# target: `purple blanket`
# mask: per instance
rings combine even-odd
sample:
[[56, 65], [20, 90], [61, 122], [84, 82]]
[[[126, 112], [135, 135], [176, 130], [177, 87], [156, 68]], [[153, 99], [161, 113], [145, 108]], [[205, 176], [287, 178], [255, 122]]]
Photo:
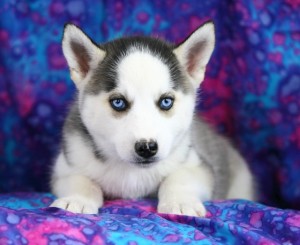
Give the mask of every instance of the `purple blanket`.
[[158, 244], [162, 243], [179, 244], [232, 244], [257, 244], [261, 245], [274, 244], [300, 244], [300, 212], [272, 208], [257, 203], [240, 200], [205, 202], [209, 214], [204, 218], [156, 214], [156, 200], [123, 200], [107, 201], [100, 210], [98, 215], [92, 215], [74, 214], [57, 209], [47, 207], [55, 197], [49, 194], [16, 194], [0, 196], [0, 244], [120, 244]]
[[74, 93], [74, 86], [70, 79], [69, 72], [61, 50], [62, 26], [67, 22], [76, 23], [97, 41], [102, 42], [124, 35], [141, 34], [159, 36], [176, 43], [180, 42], [207, 19], [212, 19], [216, 27], [216, 47], [208, 66], [206, 77], [201, 86], [199, 109], [204, 117], [222, 133], [230, 137], [247, 160], [251, 169], [257, 178], [258, 185], [261, 190], [260, 200], [266, 204], [298, 209], [300, 205], [300, 179], [299, 175], [300, 157], [300, 129], [299, 124], [300, 102], [300, 0], [264, 1], [237, 0], [233, 1], [205, 0], [176, 1], [130, 0], [132, 1], [109, 0], [24, 1], [2, 0], [0, 4], [0, 168], [0, 192], [21, 191], [48, 191], [49, 167], [58, 149], [62, 124], [66, 111]]

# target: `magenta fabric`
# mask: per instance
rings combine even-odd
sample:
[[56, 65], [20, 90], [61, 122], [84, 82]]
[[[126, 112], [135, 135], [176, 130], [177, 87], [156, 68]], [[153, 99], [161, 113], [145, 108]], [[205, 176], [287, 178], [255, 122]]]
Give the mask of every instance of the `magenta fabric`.
[[162, 37], [177, 44], [209, 18], [214, 21], [216, 28], [216, 49], [209, 63], [206, 77], [201, 86], [200, 101], [198, 108], [202, 115], [222, 133], [228, 136], [246, 158], [257, 179], [261, 194], [260, 198], [264, 203], [284, 207], [298, 208], [300, 203], [299, 153], [300, 143], [299, 125], [300, 65], [300, 35], [299, 18], [300, 4], [297, 0], [270, 1], [248, 1], [244, 0], [230, 1], [207, 0], [199, 1], [140, 1], [136, 0], [126, 1], [71, 0], [61, 1], [17, 1], [3, 0], [0, 4], [0, 101], [0, 191], [47, 191], [50, 165], [58, 149], [62, 124], [69, 104], [75, 91], [60, 46], [64, 23], [71, 22], [79, 25], [99, 43], [124, 35], [142, 34]]

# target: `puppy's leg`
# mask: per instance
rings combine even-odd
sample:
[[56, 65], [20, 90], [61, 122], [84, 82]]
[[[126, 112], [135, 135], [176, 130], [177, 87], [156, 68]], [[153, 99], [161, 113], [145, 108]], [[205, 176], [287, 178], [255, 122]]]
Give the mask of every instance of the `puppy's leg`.
[[244, 161], [240, 155], [235, 152], [230, 152], [229, 156], [231, 176], [231, 184], [227, 198], [230, 199], [243, 199], [255, 201], [257, 198], [256, 193], [253, 176], [252, 175], [248, 167], [246, 162]]
[[161, 185], [159, 189], [159, 195], [158, 212], [162, 213], [177, 214], [181, 215], [198, 216], [204, 217], [206, 213], [206, 210], [202, 202], [206, 200], [211, 198], [212, 194], [212, 176], [210, 172], [204, 165], [180, 169], [173, 173], [164, 180]]
[[99, 209], [103, 204], [103, 195], [101, 190], [98, 186], [85, 176], [78, 175], [75, 175], [62, 178], [58, 178], [53, 181], [53, 193], [59, 198], [51, 204], [51, 207], [56, 207], [64, 209], [74, 213], [97, 214]]
[[76, 213], [81, 213], [94, 214], [98, 213], [98, 209], [103, 205], [103, 194], [99, 185], [98, 185], [84, 175], [76, 174], [78, 175], [73, 174], [75, 171], [71, 165], [70, 167], [67, 163], [63, 153], [61, 153], [58, 158], [56, 162], [53, 170], [53, 174], [51, 182], [52, 192], [59, 198], [51, 204], [52, 207], [56, 207], [60, 208]]

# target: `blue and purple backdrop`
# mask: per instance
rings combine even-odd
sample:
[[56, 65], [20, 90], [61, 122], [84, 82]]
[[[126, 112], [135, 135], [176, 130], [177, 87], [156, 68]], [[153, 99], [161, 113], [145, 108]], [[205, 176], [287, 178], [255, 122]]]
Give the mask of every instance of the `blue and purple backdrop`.
[[[235, 0], [199, 0], [182, 1], [168, 0], [164, 1], [140, 0], [64, 0], [1, 0], [0, 8], [0, 192], [9, 193], [0, 195], [0, 244], [11, 242], [17, 244], [26, 244], [34, 239], [38, 244], [67, 241], [78, 244], [97, 243], [157, 244], [162, 241], [182, 244], [200, 240], [207, 244], [300, 244], [300, 213], [294, 210], [283, 210], [270, 207], [299, 209], [300, 205], [300, 0], [269, 0], [261, 1]], [[198, 112], [221, 133], [228, 136], [246, 159], [257, 180], [257, 185], [260, 191], [260, 201], [268, 206], [239, 200], [233, 201], [207, 202], [208, 216], [203, 219], [177, 216], [157, 215], [155, 209], [156, 201], [122, 201], [108, 202], [97, 216], [74, 215], [60, 210], [46, 208], [54, 198], [50, 194], [34, 194], [34, 192], [49, 192], [49, 176], [51, 165], [59, 147], [61, 128], [69, 105], [75, 92], [61, 48], [62, 28], [67, 21], [80, 25], [96, 42], [103, 42], [125, 35], [145, 34], [164, 38], [178, 44], [206, 20], [213, 20], [216, 27], [216, 47], [208, 66], [206, 77], [201, 85]], [[25, 192], [25, 194], [9, 194], [13, 192]]]

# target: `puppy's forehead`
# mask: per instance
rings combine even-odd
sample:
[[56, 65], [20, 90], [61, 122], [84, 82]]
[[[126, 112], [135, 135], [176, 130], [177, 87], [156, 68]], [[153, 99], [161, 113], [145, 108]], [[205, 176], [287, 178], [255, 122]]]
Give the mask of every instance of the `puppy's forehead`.
[[176, 87], [176, 83], [172, 80], [170, 68], [162, 61], [160, 57], [153, 54], [146, 50], [133, 49], [130, 53], [123, 58], [118, 65], [117, 74], [117, 80], [119, 84], [122, 88], [129, 88], [133, 89], [137, 92], [141, 92], [145, 91], [151, 93], [159, 93], [168, 92]]
[[173, 46], [165, 42], [158, 39], [146, 37], [130, 37], [126, 38], [122, 38], [108, 43], [99, 47], [106, 51], [105, 59], [100, 63], [95, 71], [87, 88], [87, 92], [97, 94], [102, 91], [108, 92], [117, 88], [120, 84], [120, 79], [122, 78], [132, 82], [140, 81], [144, 87], [145, 82], [160, 82], [169, 83], [169, 86], [176, 90], [182, 90], [183, 92], [187, 92], [191, 89], [184, 78], [181, 67], [173, 51]]

